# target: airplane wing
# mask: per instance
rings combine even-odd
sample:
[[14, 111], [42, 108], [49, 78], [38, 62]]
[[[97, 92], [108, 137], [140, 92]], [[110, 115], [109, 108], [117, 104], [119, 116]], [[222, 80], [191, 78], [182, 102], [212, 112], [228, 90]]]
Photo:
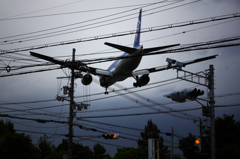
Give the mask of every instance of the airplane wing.
[[[80, 63], [76, 63], [76, 64], [74, 69], [79, 70], [84, 72], [88, 72], [95, 75], [102, 76], [102, 75], [109, 76], [113, 76], [112, 72], [110, 72], [110, 71], [97, 68], [89, 67], [85, 64], [81, 62]], [[65, 67], [69, 67], [69, 69], [72, 65], [71, 62], [69, 63], [63, 61], [57, 60], [52, 57], [40, 54], [30, 51], [30, 55], [36, 57], [40, 58], [53, 63], [58, 64]]]
[[61, 65], [64, 65], [64, 62], [59, 60], [57, 60], [49, 56], [47, 56], [40, 54], [30, 51], [30, 55], [38, 58], [43, 59], [50, 62]]
[[176, 63], [172, 65], [167, 65], [151, 68], [139, 70], [137, 70], [133, 72], [132, 71], [132, 76], [144, 75], [149, 74], [155, 72], [167, 70], [173, 68], [182, 67], [186, 67], [184, 66], [188, 65], [204, 61], [216, 58], [219, 54], [216, 55], [210, 56], [209, 56], [201, 58], [196, 59], [183, 62], [176, 61]]

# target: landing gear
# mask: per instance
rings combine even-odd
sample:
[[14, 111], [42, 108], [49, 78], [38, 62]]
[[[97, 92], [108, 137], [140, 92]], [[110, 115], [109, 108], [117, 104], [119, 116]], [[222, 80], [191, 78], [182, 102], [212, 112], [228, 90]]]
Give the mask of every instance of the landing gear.
[[133, 83], [133, 86], [136, 87], [141, 87], [141, 86], [138, 81], [139, 81], [139, 77], [137, 75], [135, 78], [136, 82]]
[[136, 82], [137, 83], [133, 83], [133, 86], [136, 87], [141, 87], [141, 85], [140, 84]]
[[108, 95], [107, 87], [104, 89], [106, 90], [104, 94], [107, 95]]

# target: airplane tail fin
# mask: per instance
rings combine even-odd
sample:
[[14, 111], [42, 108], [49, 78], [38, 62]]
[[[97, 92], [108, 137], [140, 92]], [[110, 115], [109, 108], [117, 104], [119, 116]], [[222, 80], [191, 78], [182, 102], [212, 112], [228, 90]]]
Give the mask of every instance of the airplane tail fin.
[[142, 10], [143, 9], [140, 9], [139, 14], [137, 25], [137, 26], [134, 42], [133, 47], [135, 48], [139, 46], [140, 44], [140, 38], [141, 24]]

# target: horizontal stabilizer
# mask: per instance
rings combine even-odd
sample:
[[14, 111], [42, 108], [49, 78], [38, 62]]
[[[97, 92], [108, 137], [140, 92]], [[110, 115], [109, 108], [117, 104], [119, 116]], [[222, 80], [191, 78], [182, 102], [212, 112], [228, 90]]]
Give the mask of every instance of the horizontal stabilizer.
[[33, 52], [30, 51], [30, 55], [44, 60], [57, 64], [62, 65], [64, 65], [64, 62], [57, 60], [49, 56], [47, 56]]
[[112, 47], [127, 53], [130, 54], [134, 53], [134, 51], [135, 53], [137, 49], [124, 46], [110, 43], [106, 42], [104, 44]]
[[144, 49], [144, 53], [146, 54], [151, 52], [160, 50], [173, 47], [181, 45], [179, 44], [174, 44], [172, 45], [168, 45], [157, 47], [152, 48], [148, 48]]

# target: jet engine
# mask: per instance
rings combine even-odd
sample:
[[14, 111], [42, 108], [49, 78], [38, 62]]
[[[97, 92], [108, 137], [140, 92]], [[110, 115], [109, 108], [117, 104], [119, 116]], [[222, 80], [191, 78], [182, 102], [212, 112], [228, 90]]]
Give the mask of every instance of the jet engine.
[[150, 79], [148, 75], [147, 73], [147, 75], [143, 75], [139, 78], [138, 78], [136, 83], [133, 83], [133, 86], [138, 87], [144, 86], [145, 85], [149, 83]]
[[92, 80], [92, 76], [89, 74], [87, 74], [83, 76], [82, 80], [81, 80], [83, 85], [87, 85], [91, 84]]

